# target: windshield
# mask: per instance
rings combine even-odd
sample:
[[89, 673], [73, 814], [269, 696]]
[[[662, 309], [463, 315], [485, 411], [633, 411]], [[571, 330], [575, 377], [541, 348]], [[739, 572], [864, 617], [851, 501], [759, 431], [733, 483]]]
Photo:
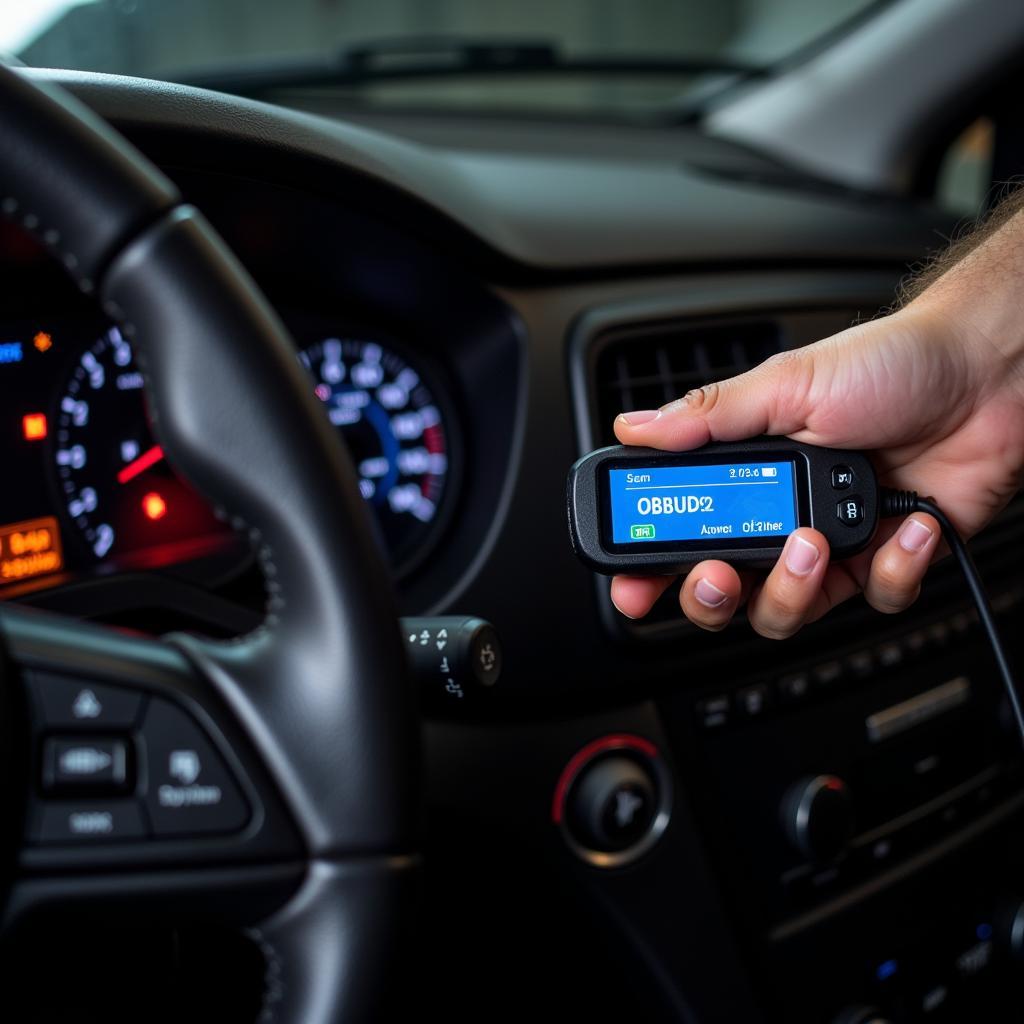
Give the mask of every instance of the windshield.
[[698, 106], [703, 99], [828, 42], [882, 5], [878, 0], [523, 0], [510, 5], [476, 0], [21, 0], [0, 5], [0, 50], [30, 66], [87, 70], [173, 80], [284, 100], [295, 91], [375, 105], [516, 109], [552, 113], [567, 109], [597, 113], [664, 112]]

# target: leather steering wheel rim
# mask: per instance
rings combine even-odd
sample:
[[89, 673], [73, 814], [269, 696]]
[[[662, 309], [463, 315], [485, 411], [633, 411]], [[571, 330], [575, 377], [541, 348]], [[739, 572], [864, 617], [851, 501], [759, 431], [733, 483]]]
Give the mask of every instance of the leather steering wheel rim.
[[[263, 1019], [314, 1023], [374, 1017], [389, 974], [396, 922], [403, 916], [416, 843], [417, 803], [414, 701], [386, 571], [378, 554], [348, 455], [312, 394], [284, 328], [247, 274], [199, 213], [184, 203], [176, 188], [104, 122], [66, 93], [0, 66], [0, 211], [38, 237], [129, 336], [144, 374], [157, 437], [173, 465], [256, 545], [268, 586], [268, 614], [258, 631], [228, 643], [178, 635], [124, 652], [143, 661], [175, 658], [211, 692], [209, 698], [258, 757], [299, 838], [302, 880], [288, 900], [248, 924], [269, 962]], [[6, 611], [2, 622], [11, 650], [42, 648], [40, 627]], [[93, 660], [106, 631], [67, 626], [51, 646], [73, 654], [76, 645]]]

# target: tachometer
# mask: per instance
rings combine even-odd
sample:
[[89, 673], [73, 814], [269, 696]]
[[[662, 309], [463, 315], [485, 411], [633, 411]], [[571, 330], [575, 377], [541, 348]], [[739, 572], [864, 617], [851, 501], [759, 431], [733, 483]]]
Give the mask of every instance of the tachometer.
[[217, 519], [203, 499], [171, 471], [149, 428], [143, 394], [143, 379], [128, 342], [115, 326], [84, 351], [73, 365], [60, 394], [56, 422], [54, 458], [65, 510], [94, 559], [125, 565], [156, 565], [198, 556], [223, 546], [231, 532]]
[[438, 401], [417, 370], [393, 350], [375, 341], [352, 338], [329, 338], [306, 347], [299, 358], [313, 376], [316, 396], [326, 405], [329, 418], [342, 433], [358, 469], [361, 493], [373, 508], [395, 569], [400, 571], [418, 555], [437, 520], [445, 496], [449, 467], [448, 437]]

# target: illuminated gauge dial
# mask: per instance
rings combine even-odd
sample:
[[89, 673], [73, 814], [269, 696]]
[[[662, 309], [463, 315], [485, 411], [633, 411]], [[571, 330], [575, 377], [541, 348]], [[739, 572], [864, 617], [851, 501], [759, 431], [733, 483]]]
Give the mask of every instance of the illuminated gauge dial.
[[149, 428], [143, 392], [143, 380], [130, 346], [117, 328], [111, 328], [83, 353], [72, 366], [59, 396], [53, 449], [58, 483], [66, 514], [95, 560], [123, 565], [150, 566], [196, 557], [224, 545], [231, 533], [213, 515], [206, 503], [171, 471]]
[[303, 349], [299, 358], [314, 377], [316, 396], [325, 404], [330, 420], [341, 432], [359, 472], [361, 493], [373, 509], [393, 565], [400, 572], [423, 552], [426, 538], [438, 519], [449, 476], [448, 439], [437, 400], [415, 369], [393, 351], [374, 341], [330, 338]]

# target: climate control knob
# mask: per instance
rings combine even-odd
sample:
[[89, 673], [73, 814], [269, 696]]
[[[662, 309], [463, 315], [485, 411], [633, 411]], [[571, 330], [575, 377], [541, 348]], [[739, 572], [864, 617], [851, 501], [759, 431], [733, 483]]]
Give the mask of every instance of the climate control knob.
[[849, 791], [843, 780], [832, 774], [801, 778], [789, 788], [783, 800], [781, 810], [782, 818], [787, 837], [794, 847], [807, 859], [817, 862], [828, 862], [844, 850], [853, 832], [854, 819], [852, 802]]

